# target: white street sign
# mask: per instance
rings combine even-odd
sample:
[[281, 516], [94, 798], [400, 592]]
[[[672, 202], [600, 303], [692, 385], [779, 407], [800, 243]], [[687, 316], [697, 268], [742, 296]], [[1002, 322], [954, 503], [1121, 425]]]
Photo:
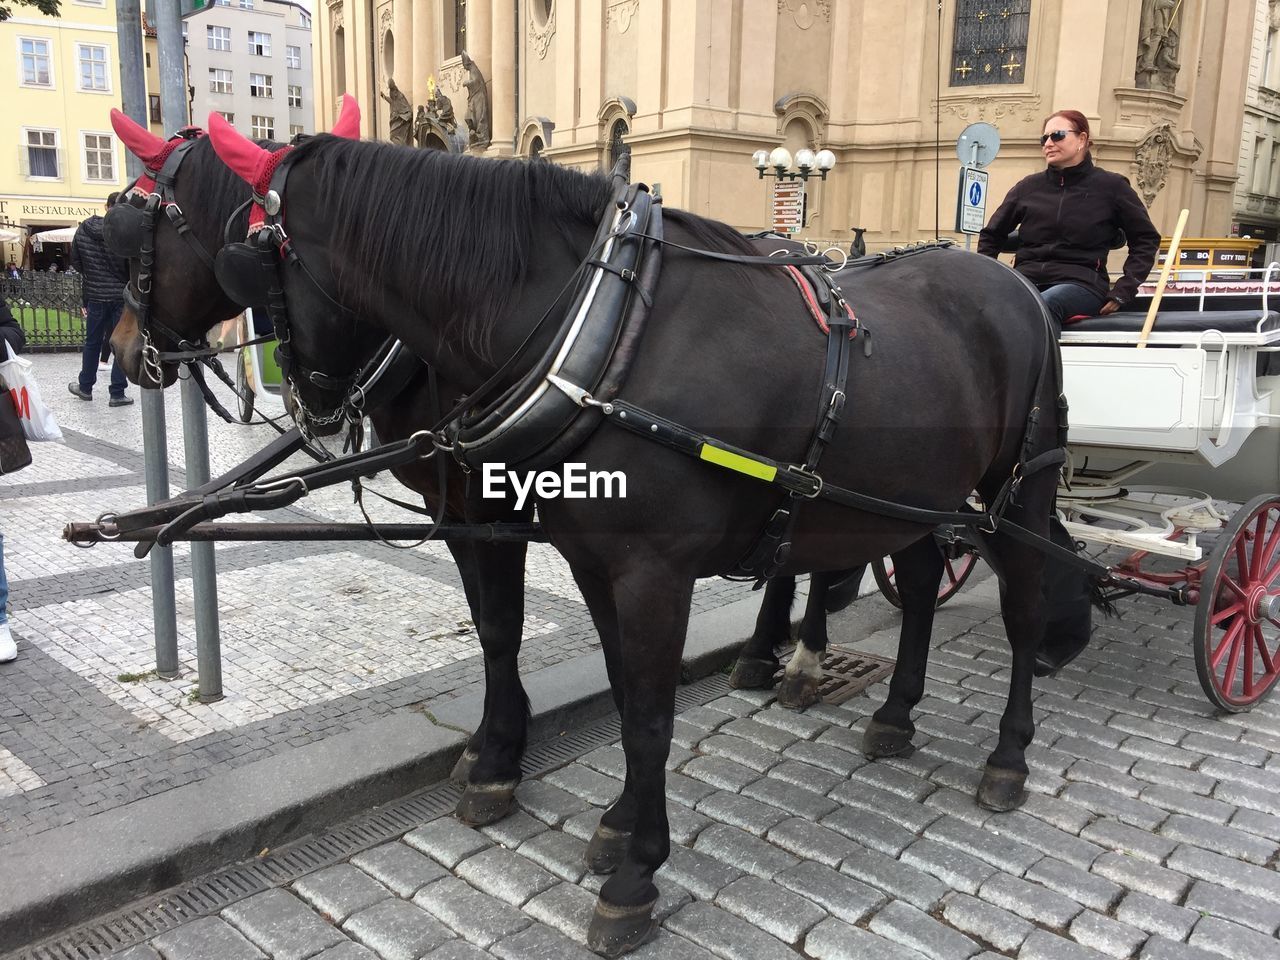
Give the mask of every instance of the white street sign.
[[985, 223], [985, 213], [988, 178], [988, 173], [973, 167], [964, 167], [961, 171], [957, 213], [957, 230], [967, 234], [979, 234]]

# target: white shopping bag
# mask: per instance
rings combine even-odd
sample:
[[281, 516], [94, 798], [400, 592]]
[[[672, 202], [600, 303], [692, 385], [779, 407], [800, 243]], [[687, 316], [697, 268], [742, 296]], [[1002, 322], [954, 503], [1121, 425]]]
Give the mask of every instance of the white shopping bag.
[[0, 377], [8, 388], [27, 439], [34, 441], [55, 441], [64, 439], [51, 410], [43, 401], [33, 371], [33, 363], [13, 353], [12, 346], [6, 342], [7, 359], [0, 362]]

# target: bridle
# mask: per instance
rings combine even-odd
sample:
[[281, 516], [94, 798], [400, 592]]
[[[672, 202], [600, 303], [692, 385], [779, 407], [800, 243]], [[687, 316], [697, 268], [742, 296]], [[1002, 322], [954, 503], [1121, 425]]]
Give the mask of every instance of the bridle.
[[[224, 242], [215, 259], [215, 272], [225, 293], [234, 301], [246, 306], [265, 306], [274, 331], [282, 376], [291, 392], [298, 426], [309, 441], [319, 441], [313, 430], [345, 422], [358, 434], [367, 409], [376, 408], [396, 396], [425, 365], [394, 336], [387, 336], [369, 358], [351, 375], [337, 376], [303, 365], [293, 348], [293, 330], [284, 289], [286, 269], [301, 270], [317, 293], [344, 316], [353, 314], [301, 260], [286, 230], [282, 198], [292, 162], [293, 144], [274, 150], [252, 188], [247, 236], [243, 242], [227, 242], [243, 210], [243, 204], [224, 225]], [[337, 398], [333, 405], [316, 411], [308, 407], [296, 385], [300, 379]], [[432, 404], [439, 405], [432, 372]]]

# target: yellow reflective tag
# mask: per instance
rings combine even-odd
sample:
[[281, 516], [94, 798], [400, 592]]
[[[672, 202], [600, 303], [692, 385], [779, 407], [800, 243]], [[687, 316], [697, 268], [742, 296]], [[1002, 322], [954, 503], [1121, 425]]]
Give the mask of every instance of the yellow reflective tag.
[[777, 474], [777, 468], [747, 457], [715, 447], [708, 443], [704, 443], [701, 448], [700, 458], [711, 463], [730, 469], [767, 482], [772, 482]]

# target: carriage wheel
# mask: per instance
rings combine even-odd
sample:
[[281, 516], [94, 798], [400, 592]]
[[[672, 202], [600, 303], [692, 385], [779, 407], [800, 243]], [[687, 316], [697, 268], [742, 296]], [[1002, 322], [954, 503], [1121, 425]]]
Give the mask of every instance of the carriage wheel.
[[[941, 607], [958, 592], [971, 574], [977, 563], [978, 555], [971, 550], [960, 547], [958, 555], [953, 556], [950, 548], [944, 547], [945, 559], [944, 574], [940, 584], [935, 607]], [[877, 584], [884, 597], [895, 607], [902, 608], [902, 602], [896, 588], [891, 557], [884, 557], [870, 565]]]
[[1263, 494], [1241, 508], [1223, 530], [1204, 575], [1195, 620], [1195, 652], [1197, 671], [1203, 688], [1210, 701], [1223, 710], [1237, 713], [1252, 706], [1272, 688], [1280, 676], [1280, 496]]
[[236, 370], [236, 381], [238, 397], [238, 411], [241, 421], [247, 424], [252, 420], [255, 402], [255, 395], [249, 379], [246, 354], [243, 348], [238, 354]]

